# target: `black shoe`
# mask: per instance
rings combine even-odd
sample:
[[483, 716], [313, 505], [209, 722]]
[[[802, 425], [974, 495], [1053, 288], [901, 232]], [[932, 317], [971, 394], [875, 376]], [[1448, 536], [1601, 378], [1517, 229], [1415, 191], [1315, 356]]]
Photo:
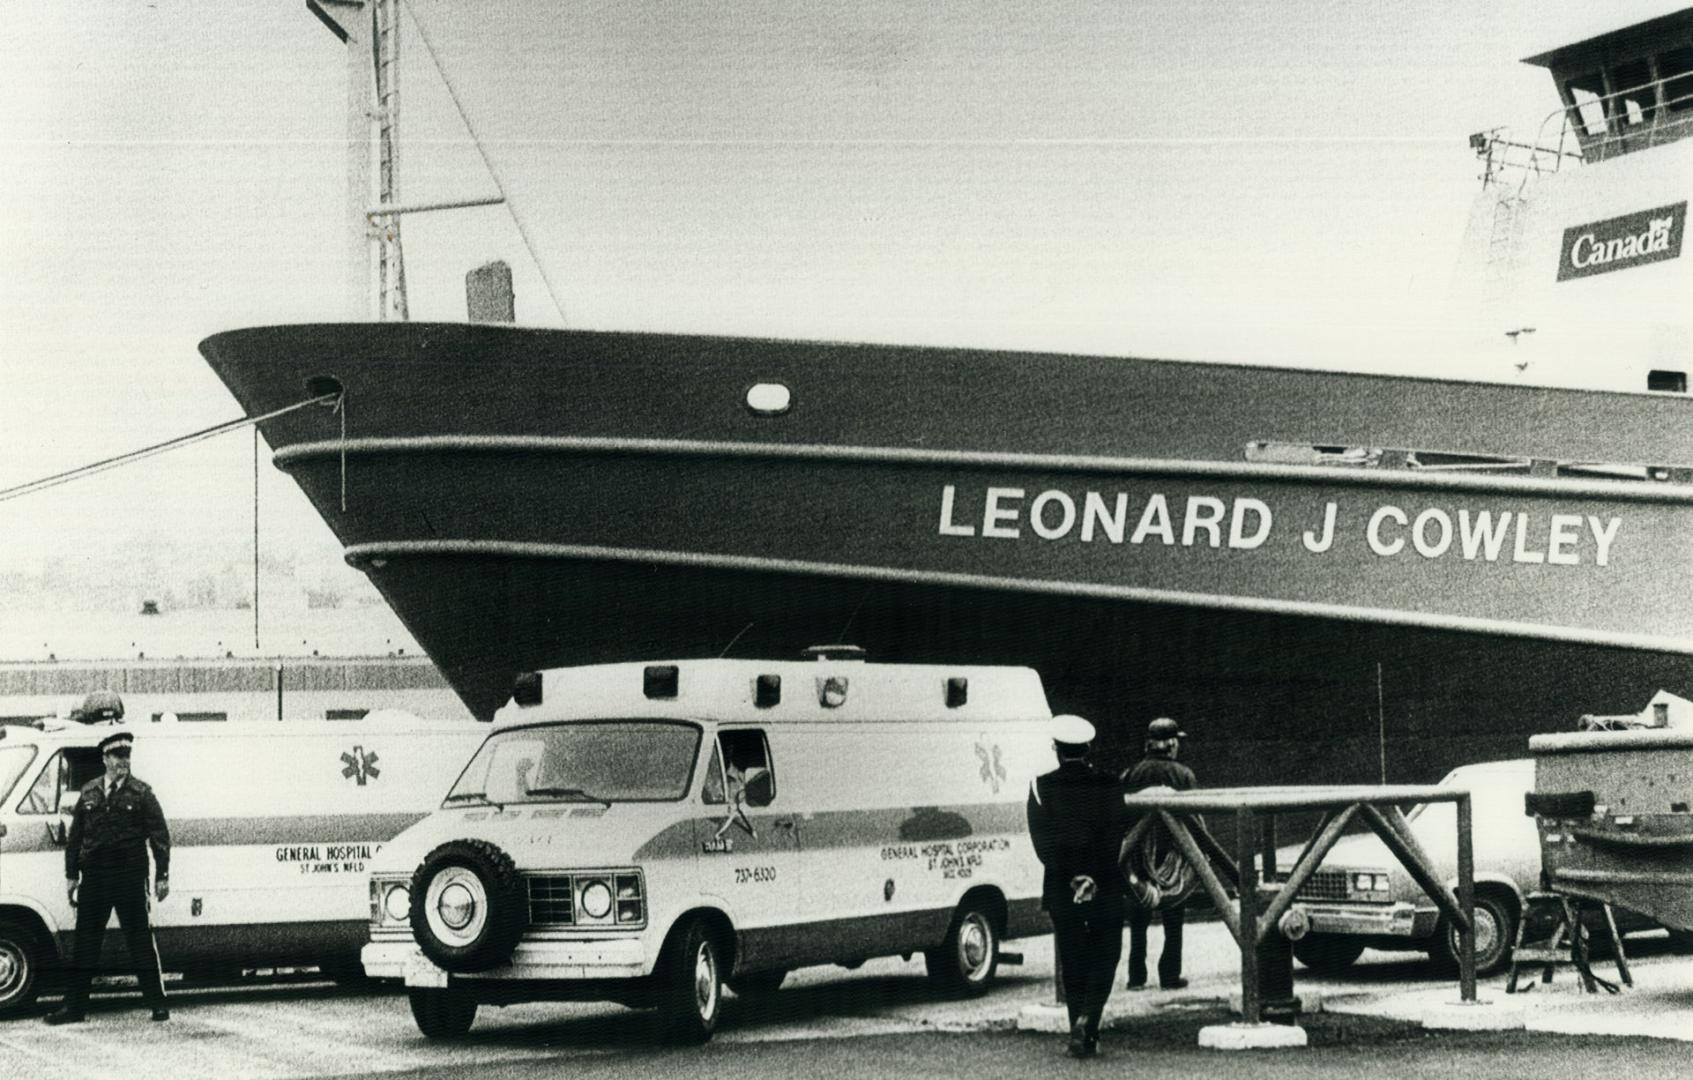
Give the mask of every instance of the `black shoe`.
[[1078, 1019], [1072, 1024], [1067, 1045], [1067, 1052], [1070, 1056], [1078, 1058], [1087, 1056], [1087, 1044], [1088, 1040], [1086, 1019]]
[[151, 1015], [151, 1021], [156, 1022], [168, 1021], [170, 1018], [170, 1013], [168, 1009], [163, 1007], [157, 1007], [152, 1010]]
[[45, 1023], [51, 1025], [59, 1025], [84, 1022], [85, 1016], [82, 1011], [66, 1007], [62, 1007], [43, 1018]]
[[1130, 979], [1126, 984], [1126, 990], [1131, 991], [1141, 991], [1146, 989], [1147, 981], [1144, 977], [1139, 979]]
[[1098, 1037], [1096, 1033], [1088, 1035], [1084, 1043], [1084, 1057], [1092, 1057], [1097, 1055], [1098, 1051]]
[[1172, 979], [1160, 981], [1160, 988], [1164, 990], [1178, 990], [1186, 988], [1189, 984], [1188, 980], [1179, 976]]

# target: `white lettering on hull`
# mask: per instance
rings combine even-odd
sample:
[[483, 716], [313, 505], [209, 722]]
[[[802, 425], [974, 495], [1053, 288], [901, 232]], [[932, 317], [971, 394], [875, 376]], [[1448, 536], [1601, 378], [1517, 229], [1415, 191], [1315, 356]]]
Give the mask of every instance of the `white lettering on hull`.
[[[941, 488], [938, 534], [947, 537], [1017, 540], [1024, 538], [1024, 525], [1039, 541], [1096, 544], [1251, 551], [1268, 545], [1276, 534], [1278, 514], [1266, 500], [1248, 496], [1191, 495], [1174, 499], [1161, 491], [1147, 494], [1139, 507], [1132, 532], [1126, 527], [1134, 507], [1128, 492], [1041, 490], [1031, 497], [1024, 488], [994, 487], [979, 488], [980, 528], [969, 522], [975, 516], [955, 484]], [[1535, 513], [1505, 510], [1438, 507], [1409, 508], [1392, 503], [1376, 505], [1366, 514], [1343, 514], [1338, 502], [1326, 501], [1319, 519], [1297, 533], [1302, 549], [1314, 555], [1329, 553], [1347, 534], [1346, 520], [1365, 522], [1360, 536], [1368, 552], [1381, 559], [1413, 554], [1427, 560], [1449, 559], [1531, 566], [1608, 566], [1622, 527], [1622, 517], [1561, 512]]]

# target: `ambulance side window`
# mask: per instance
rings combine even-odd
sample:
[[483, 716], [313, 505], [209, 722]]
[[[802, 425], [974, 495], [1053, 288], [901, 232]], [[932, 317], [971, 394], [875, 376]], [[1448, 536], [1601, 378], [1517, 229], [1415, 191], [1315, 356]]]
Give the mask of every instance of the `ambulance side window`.
[[57, 814], [60, 803], [61, 790], [68, 781], [68, 766], [62, 753], [55, 753], [41, 771], [17, 809], [20, 814]]
[[721, 747], [714, 741], [711, 751], [711, 759], [707, 766], [702, 787], [702, 801], [707, 804], [722, 804], [726, 802], [726, 784]]
[[738, 793], [745, 792], [745, 805], [756, 807], [766, 806], [773, 802], [776, 793], [775, 778], [767, 741], [762, 730], [749, 729], [720, 732], [719, 743], [726, 774], [728, 799], [733, 803]]

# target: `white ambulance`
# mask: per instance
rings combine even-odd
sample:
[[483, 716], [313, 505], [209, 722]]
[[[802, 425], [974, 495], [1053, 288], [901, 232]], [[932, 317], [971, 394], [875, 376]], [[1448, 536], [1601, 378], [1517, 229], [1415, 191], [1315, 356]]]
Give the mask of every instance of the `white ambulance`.
[[[154, 788], [172, 834], [171, 893], [152, 907], [155, 936], [165, 970], [225, 974], [255, 967], [318, 965], [333, 973], [355, 973], [370, 917], [365, 867], [386, 840], [433, 809], [490, 729], [473, 721], [427, 722], [401, 712], [377, 712], [356, 721], [120, 724], [135, 734], [133, 773]], [[26, 1009], [71, 949], [76, 915], [66, 896], [64, 843], [79, 788], [104, 772], [97, 743], [116, 729], [112, 725], [46, 721], [0, 728], [0, 1014]], [[114, 919], [103, 950], [104, 967], [120, 971], [130, 966]]]
[[527, 675], [438, 812], [395, 838], [371, 863], [371, 940], [362, 953], [367, 974], [405, 980], [419, 1029], [434, 1039], [468, 1032], [480, 1003], [584, 999], [657, 1007], [664, 1034], [684, 1042], [708, 1039], [717, 1025], [723, 984], [741, 993], [774, 990], [792, 968], [923, 952], [932, 978], [961, 993], [980, 992], [995, 977], [1001, 940], [1050, 931], [1039, 909], [1041, 870], [1027, 835], [1025, 800], [1032, 778], [1056, 765], [1046, 725], [1051, 715], [1038, 675], [1030, 669], [865, 663], [859, 650], [823, 646], [807, 661], [690, 660], [559, 669]]

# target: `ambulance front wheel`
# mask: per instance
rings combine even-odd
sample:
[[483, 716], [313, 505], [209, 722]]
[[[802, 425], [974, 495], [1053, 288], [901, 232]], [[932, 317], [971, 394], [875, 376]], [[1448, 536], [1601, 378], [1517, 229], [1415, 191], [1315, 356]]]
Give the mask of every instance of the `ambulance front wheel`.
[[0, 1015], [6, 1015], [26, 1009], [35, 1001], [40, 988], [41, 969], [45, 955], [39, 936], [26, 924], [10, 919], [0, 921]]
[[705, 1043], [713, 1035], [721, 1015], [723, 982], [721, 946], [711, 927], [702, 919], [690, 919], [674, 933], [660, 964], [657, 992], [659, 1034], [667, 1041], [686, 1044]]
[[444, 989], [425, 989], [413, 988], [408, 991], [410, 1008], [419, 1031], [426, 1037], [432, 1039], [454, 1039], [463, 1037], [472, 1027], [478, 1008], [478, 1002], [462, 990], [450, 988]]
[[930, 979], [953, 994], [975, 996], [985, 992], [995, 979], [999, 957], [999, 932], [993, 914], [978, 901], [966, 900], [956, 912], [943, 942], [939, 947], [925, 951], [926, 968]]

